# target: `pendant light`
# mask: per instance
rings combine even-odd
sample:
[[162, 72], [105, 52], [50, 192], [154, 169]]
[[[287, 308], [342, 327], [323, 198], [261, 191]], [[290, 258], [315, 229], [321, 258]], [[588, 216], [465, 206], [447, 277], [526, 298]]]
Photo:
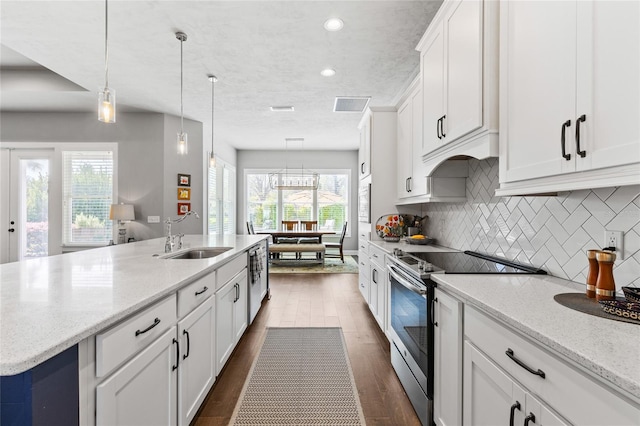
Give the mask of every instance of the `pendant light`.
[[116, 123], [116, 94], [114, 89], [108, 87], [108, 10], [108, 0], [105, 0], [105, 84], [103, 88], [100, 88], [98, 102], [98, 120], [107, 123]]
[[217, 77], [213, 75], [209, 75], [208, 78], [212, 85], [212, 105], [211, 112], [212, 118], [211, 123], [212, 121], [211, 140], [211, 151], [209, 157], [209, 168], [215, 168], [216, 162], [214, 151], [214, 88], [215, 84], [218, 80]]
[[177, 136], [178, 150], [178, 154], [183, 155], [188, 154], [188, 135], [184, 132], [183, 121], [183, 42], [187, 40], [187, 35], [182, 32], [176, 32], [175, 34], [177, 39], [180, 40], [180, 57], [181, 71], [180, 84], [181, 106], [181, 118], [180, 131]]
[[289, 169], [287, 160], [288, 156], [288, 142], [302, 142], [302, 151], [304, 151], [304, 138], [285, 138], [285, 169], [272, 173], [268, 174], [270, 189], [287, 190], [317, 190], [319, 186], [319, 173], [304, 169], [303, 162], [299, 170], [295, 169]]

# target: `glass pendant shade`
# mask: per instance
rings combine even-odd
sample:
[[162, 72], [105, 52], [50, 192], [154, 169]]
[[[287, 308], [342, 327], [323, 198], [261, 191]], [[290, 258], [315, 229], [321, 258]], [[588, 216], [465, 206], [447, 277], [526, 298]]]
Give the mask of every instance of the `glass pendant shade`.
[[98, 117], [99, 121], [106, 123], [116, 123], [116, 95], [115, 90], [107, 87], [103, 87], [99, 92], [98, 105]]
[[177, 136], [177, 140], [178, 154], [183, 155], [189, 154], [188, 153], [188, 136], [186, 132], [178, 132]]
[[216, 160], [214, 152], [211, 152], [209, 156], [209, 168], [215, 168], [216, 164]]

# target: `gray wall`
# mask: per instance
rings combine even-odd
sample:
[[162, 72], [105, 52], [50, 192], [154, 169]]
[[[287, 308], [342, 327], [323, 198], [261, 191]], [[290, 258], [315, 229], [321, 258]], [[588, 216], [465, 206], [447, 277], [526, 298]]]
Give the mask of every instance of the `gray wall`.
[[302, 164], [305, 169], [347, 169], [351, 170], [351, 185], [350, 189], [351, 207], [349, 214], [348, 234], [344, 243], [344, 250], [357, 250], [357, 195], [359, 178], [358, 169], [358, 151], [267, 151], [247, 150], [237, 152], [237, 192], [238, 196], [237, 203], [237, 233], [246, 233], [246, 216], [245, 195], [246, 189], [245, 178], [245, 169], [282, 169], [286, 166], [290, 168], [299, 168]]
[[[99, 122], [94, 113], [35, 113], [1, 112], [0, 117], [0, 142], [118, 142], [118, 202], [132, 203], [135, 207], [136, 221], [128, 225], [128, 235], [140, 240], [159, 237], [164, 233], [162, 224], [147, 224], [147, 216], [177, 217], [177, 173], [192, 174], [192, 188], [191, 201], [193, 210], [203, 213], [203, 168], [202, 123], [185, 119], [185, 130], [189, 135], [189, 155], [185, 157], [178, 156], [176, 148], [176, 138], [179, 127], [179, 118], [155, 113], [119, 113], [116, 124], [110, 125]], [[202, 234], [202, 221], [189, 218], [175, 227], [175, 232]]]

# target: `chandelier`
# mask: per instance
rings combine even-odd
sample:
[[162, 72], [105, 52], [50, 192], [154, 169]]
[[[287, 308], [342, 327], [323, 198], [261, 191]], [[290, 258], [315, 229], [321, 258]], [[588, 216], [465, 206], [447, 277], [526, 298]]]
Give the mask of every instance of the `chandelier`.
[[319, 174], [305, 169], [302, 163], [300, 169], [289, 169], [287, 163], [286, 158], [288, 151], [288, 143], [296, 141], [304, 143], [304, 138], [285, 138], [285, 168], [273, 173], [269, 173], [269, 184], [271, 189], [286, 190], [317, 190], [319, 185]]

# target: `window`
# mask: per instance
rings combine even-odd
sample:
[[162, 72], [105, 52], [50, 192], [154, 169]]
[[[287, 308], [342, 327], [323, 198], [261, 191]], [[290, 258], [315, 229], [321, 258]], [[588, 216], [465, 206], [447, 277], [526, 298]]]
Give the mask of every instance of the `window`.
[[270, 188], [268, 176], [271, 171], [248, 171], [245, 180], [247, 188], [247, 220], [252, 222], [256, 231], [265, 231], [276, 230], [281, 220], [317, 220], [319, 229], [340, 232], [344, 223], [349, 218], [349, 198], [350, 172], [346, 170], [330, 170], [319, 172], [319, 185], [318, 190], [279, 190]]
[[114, 160], [113, 151], [62, 151], [63, 171], [63, 245], [106, 245], [112, 238], [112, 222], [109, 218], [109, 210], [113, 200]]
[[208, 168], [208, 232], [210, 235], [221, 234], [227, 235], [236, 233], [235, 214], [236, 194], [235, 187], [236, 175], [235, 168], [218, 159], [216, 168]]

